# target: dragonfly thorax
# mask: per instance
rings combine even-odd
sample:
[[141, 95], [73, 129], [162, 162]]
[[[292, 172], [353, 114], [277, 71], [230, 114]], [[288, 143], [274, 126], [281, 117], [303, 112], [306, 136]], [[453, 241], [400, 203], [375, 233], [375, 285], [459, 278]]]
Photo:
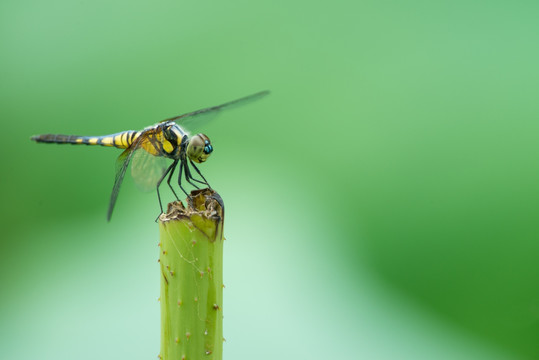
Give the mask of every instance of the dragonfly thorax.
[[181, 145], [182, 141], [186, 134], [177, 124], [173, 123], [168, 123], [163, 129], [163, 133], [164, 137], [162, 147], [165, 152], [167, 157], [172, 158], [179, 158], [180, 154]]
[[189, 141], [187, 148], [187, 156], [193, 161], [199, 163], [205, 162], [213, 150], [213, 148], [209, 139], [206, 135], [202, 134], [197, 134], [192, 137]]

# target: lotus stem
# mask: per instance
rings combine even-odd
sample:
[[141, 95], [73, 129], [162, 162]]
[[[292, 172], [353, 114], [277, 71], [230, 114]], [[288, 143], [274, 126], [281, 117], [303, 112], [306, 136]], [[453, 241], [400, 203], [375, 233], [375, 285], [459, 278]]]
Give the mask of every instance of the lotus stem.
[[161, 349], [160, 358], [164, 360], [222, 360], [223, 336], [222, 332], [223, 268], [223, 239], [224, 205], [219, 195], [209, 188], [191, 192], [191, 199], [187, 199], [187, 209], [180, 201], [169, 203], [167, 213], [159, 216], [160, 243], [161, 292], [160, 296], [161, 310]]

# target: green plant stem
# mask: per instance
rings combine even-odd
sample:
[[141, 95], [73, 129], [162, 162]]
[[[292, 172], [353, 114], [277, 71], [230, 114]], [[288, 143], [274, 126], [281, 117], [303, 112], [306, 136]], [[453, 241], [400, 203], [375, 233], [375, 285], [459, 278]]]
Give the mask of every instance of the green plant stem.
[[169, 203], [167, 214], [162, 214], [159, 219], [160, 239], [161, 293], [161, 358], [165, 360], [221, 360], [223, 339], [222, 330], [222, 302], [223, 276], [222, 272], [224, 211], [222, 201], [218, 194], [208, 188], [191, 192], [192, 202], [186, 209], [181, 202]]

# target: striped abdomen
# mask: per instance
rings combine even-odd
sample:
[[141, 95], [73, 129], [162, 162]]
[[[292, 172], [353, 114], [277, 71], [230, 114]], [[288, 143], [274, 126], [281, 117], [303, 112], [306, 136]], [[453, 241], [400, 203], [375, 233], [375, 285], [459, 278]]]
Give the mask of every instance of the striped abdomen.
[[58, 134], [46, 134], [33, 136], [31, 139], [37, 142], [51, 143], [66, 144], [78, 144], [93, 145], [112, 146], [118, 148], [124, 149], [128, 147], [140, 136], [140, 132], [131, 130], [109, 135], [95, 137], [87, 136], [64, 135]]

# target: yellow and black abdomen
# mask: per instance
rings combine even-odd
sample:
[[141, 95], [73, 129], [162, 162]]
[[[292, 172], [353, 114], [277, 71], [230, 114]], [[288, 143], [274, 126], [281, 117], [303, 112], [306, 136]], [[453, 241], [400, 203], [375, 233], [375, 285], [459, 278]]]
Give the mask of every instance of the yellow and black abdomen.
[[134, 140], [140, 136], [139, 132], [130, 130], [109, 135], [93, 137], [89, 136], [63, 135], [59, 134], [47, 134], [32, 136], [31, 139], [37, 142], [65, 144], [77, 144], [94, 145], [109, 146], [124, 149], [130, 146], [134, 141]]

